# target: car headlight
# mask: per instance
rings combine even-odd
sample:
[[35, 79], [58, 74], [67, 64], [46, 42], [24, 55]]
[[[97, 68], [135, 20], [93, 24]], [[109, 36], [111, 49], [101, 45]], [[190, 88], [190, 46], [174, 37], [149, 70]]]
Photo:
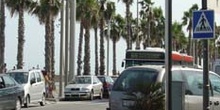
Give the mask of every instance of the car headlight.
[[90, 92], [90, 89], [88, 88], [82, 88], [82, 91]]
[[65, 87], [64, 92], [68, 92], [71, 91], [71, 88], [66, 88]]

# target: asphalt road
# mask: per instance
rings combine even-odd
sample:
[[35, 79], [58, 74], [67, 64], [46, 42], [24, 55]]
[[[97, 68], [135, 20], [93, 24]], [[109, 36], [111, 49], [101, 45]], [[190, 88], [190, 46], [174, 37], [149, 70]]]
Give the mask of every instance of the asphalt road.
[[108, 99], [104, 99], [100, 100], [101, 99], [96, 99], [92, 101], [85, 100], [81, 101], [62, 101], [54, 102], [50, 102], [44, 106], [40, 106], [40, 104], [31, 104], [29, 108], [22, 108], [22, 110], [106, 110], [106, 109], [108, 106]]

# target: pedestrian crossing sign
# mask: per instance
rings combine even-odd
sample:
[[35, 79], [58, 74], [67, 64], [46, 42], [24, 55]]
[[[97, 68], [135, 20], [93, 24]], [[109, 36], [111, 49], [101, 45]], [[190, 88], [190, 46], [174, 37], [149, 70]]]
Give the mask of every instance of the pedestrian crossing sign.
[[214, 11], [212, 10], [201, 10], [199, 11], [194, 11], [193, 14], [193, 20], [192, 24], [193, 30], [193, 37], [191, 38], [196, 39], [209, 39], [214, 38], [215, 29], [214, 22]]

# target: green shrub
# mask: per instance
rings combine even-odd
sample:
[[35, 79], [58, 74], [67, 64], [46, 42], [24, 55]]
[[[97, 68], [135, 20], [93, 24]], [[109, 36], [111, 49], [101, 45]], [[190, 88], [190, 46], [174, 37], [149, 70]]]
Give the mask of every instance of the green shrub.
[[165, 110], [165, 97], [164, 92], [160, 89], [162, 88], [162, 84], [160, 83], [148, 83], [146, 84], [140, 84], [136, 85], [133, 89], [127, 92], [128, 95], [131, 96], [133, 101], [134, 101], [134, 105], [129, 107], [130, 110]]

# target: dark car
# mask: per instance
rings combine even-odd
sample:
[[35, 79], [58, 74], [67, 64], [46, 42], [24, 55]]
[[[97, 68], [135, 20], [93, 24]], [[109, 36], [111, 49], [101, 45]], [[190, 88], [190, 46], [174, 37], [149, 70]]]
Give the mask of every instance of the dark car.
[[103, 96], [105, 97], [109, 97], [110, 92], [113, 85], [114, 81], [110, 76], [104, 75], [100, 75], [96, 77], [100, 78], [99, 79], [103, 84], [103, 88], [104, 92], [103, 90]]
[[0, 110], [21, 110], [21, 106], [23, 102], [24, 92], [23, 87], [19, 84], [11, 77], [8, 75], [4, 74], [0, 74]]

